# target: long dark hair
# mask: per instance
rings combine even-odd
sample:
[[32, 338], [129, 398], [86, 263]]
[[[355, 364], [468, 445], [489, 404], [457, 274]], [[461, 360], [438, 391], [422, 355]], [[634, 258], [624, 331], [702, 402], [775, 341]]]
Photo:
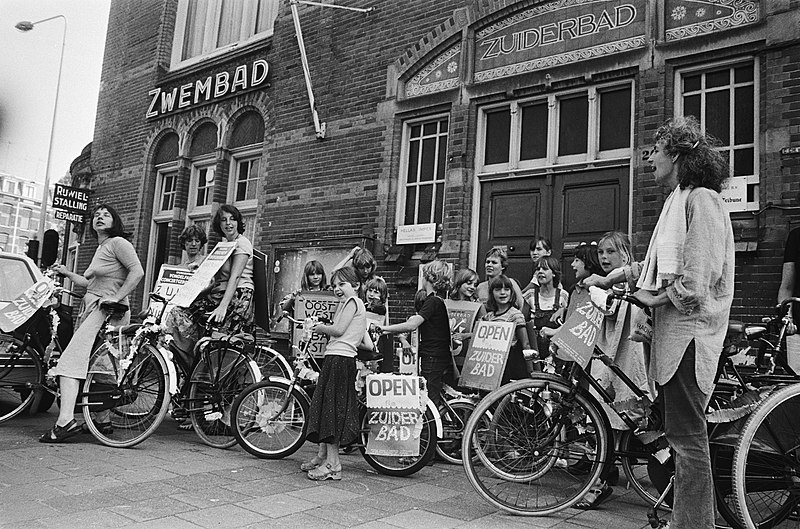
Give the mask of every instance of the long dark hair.
[[598, 257], [598, 247], [596, 242], [591, 243], [582, 243], [574, 250], [574, 257], [580, 259], [584, 264], [588, 273], [605, 276], [606, 272], [603, 270]]
[[701, 133], [700, 122], [693, 116], [686, 116], [667, 121], [664, 125], [658, 128], [655, 134], [655, 141], [662, 144], [664, 152], [669, 155], [678, 155], [678, 180], [680, 188], [684, 190], [687, 186], [708, 188], [720, 193], [723, 183], [729, 176], [730, 167], [720, 152], [714, 148], [721, 144], [715, 137]]
[[509, 303], [510, 307], [515, 307], [517, 302], [517, 298], [512, 279], [502, 273], [501, 275], [495, 277], [490, 280], [488, 285], [489, 295], [486, 305], [487, 309], [491, 312], [497, 312], [498, 306], [493, 293], [494, 291], [503, 287], [509, 288], [511, 292]]
[[[92, 219], [99, 210], [104, 209], [108, 211], [112, 218], [112, 226], [107, 232], [108, 238], [117, 237], [129, 238], [130, 234], [124, 231], [124, 226], [121, 217], [113, 207], [105, 203], [100, 203], [94, 210], [92, 214]], [[91, 219], [88, 225], [91, 233], [96, 240], [99, 236], [93, 226], [93, 221]]]
[[214, 232], [221, 236], [225, 236], [221, 228], [222, 217], [223, 213], [230, 213], [237, 222], [237, 230], [240, 235], [245, 232], [245, 226], [243, 216], [239, 210], [234, 206], [230, 204], [223, 204], [218, 209], [212, 220], [212, 228]]

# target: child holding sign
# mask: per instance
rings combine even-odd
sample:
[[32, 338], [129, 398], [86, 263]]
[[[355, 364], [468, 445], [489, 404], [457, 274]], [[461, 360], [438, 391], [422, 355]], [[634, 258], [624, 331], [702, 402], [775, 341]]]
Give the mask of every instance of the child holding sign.
[[516, 307], [517, 303], [516, 293], [511, 279], [502, 274], [489, 281], [489, 298], [486, 305], [489, 311], [483, 319], [487, 321], [503, 321], [515, 323], [516, 327], [515, 337], [512, 341], [502, 380], [502, 384], [515, 380], [526, 378], [530, 376], [523, 354], [523, 349], [530, 349], [529, 341], [522, 312]]
[[331, 337], [325, 352], [325, 358], [309, 410], [308, 425], [308, 440], [319, 443], [318, 455], [301, 465], [301, 470], [308, 471], [308, 478], [316, 481], [331, 480], [341, 480], [341, 463], [339, 457], [339, 446], [351, 443], [357, 438], [360, 430], [355, 385], [357, 348], [365, 338], [366, 312], [364, 304], [358, 297], [359, 278], [354, 268], [346, 267], [334, 271], [331, 278], [334, 293], [341, 301], [334, 315], [334, 324], [316, 324], [314, 331]]
[[311, 260], [305, 264], [300, 290], [296, 290], [286, 295], [280, 302], [280, 309], [283, 311], [292, 311], [294, 306], [295, 300], [301, 291], [320, 291], [328, 289], [327, 279], [324, 267], [319, 261]]
[[444, 377], [452, 364], [450, 348], [450, 330], [448, 313], [443, 300], [450, 286], [449, 267], [444, 261], [435, 260], [424, 266], [422, 274], [422, 286], [428, 294], [417, 314], [413, 315], [405, 322], [382, 327], [381, 331], [387, 333], [403, 333], [419, 329], [419, 354], [421, 366], [421, 375], [426, 379], [429, 398], [438, 405], [440, 404]]

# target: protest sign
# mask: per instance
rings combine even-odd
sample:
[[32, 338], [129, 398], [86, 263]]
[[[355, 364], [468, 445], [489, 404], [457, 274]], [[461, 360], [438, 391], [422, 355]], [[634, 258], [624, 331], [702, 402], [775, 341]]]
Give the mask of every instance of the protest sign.
[[592, 357], [595, 344], [599, 335], [599, 331], [604, 319], [603, 313], [593, 305], [588, 291], [584, 290], [573, 293], [574, 299], [572, 305], [576, 307], [562, 327], [556, 332], [551, 341], [558, 349], [556, 354], [560, 359], [577, 362], [583, 367], [587, 366]]
[[461, 373], [460, 384], [463, 386], [491, 391], [498, 388], [501, 384], [502, 377], [515, 331], [515, 324], [511, 322], [489, 321], [480, 321], [477, 325], [467, 353]]
[[216, 274], [232, 254], [236, 246], [235, 240], [230, 242], [224, 241], [217, 244], [211, 251], [193, 274], [190, 280], [185, 283], [176, 296], [171, 300], [174, 305], [182, 307], [188, 307], [197, 297], [200, 293], [208, 288]]
[[[338, 306], [339, 300], [333, 292], [325, 291], [314, 292], [304, 291], [297, 296], [294, 306], [295, 314], [295, 318], [301, 320], [312, 316], [323, 317], [332, 320]], [[324, 356], [325, 348], [328, 340], [328, 336], [318, 333], [313, 333], [308, 349], [309, 354], [315, 357], [320, 357]], [[292, 344], [298, 347], [302, 333], [296, 328], [292, 334]]]
[[[164, 297], [167, 301], [168, 308], [164, 315], [174, 306], [172, 301], [192, 276], [193, 272], [183, 267], [171, 265], [162, 265], [159, 272], [153, 292], [158, 295]], [[155, 315], [160, 311], [160, 303], [155, 302], [151, 302], [148, 313]], [[158, 310], [155, 306], [159, 306]]]
[[51, 292], [49, 281], [43, 279], [37, 282], [0, 309], [0, 330], [6, 333], [10, 333], [30, 318], [45, 302], [48, 298]]
[[418, 456], [420, 437], [425, 406], [427, 398], [419, 377], [388, 374], [374, 374], [367, 377], [366, 387], [367, 395], [367, 422], [369, 430], [366, 452], [371, 455], [384, 456]]
[[451, 300], [447, 299], [445, 303], [450, 323], [451, 334], [460, 333], [471, 332], [473, 328], [476, 316], [481, 306], [480, 303], [474, 302]]

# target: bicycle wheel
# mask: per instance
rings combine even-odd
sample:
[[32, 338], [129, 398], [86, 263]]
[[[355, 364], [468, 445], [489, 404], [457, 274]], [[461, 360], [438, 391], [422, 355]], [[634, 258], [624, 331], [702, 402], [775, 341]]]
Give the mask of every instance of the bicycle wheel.
[[248, 387], [237, 396], [232, 405], [231, 414], [233, 418], [233, 435], [240, 446], [256, 457], [268, 459], [277, 459], [287, 457], [299, 449], [306, 439], [309, 402], [306, 396], [295, 388], [289, 395], [290, 385], [283, 382], [265, 380]]
[[290, 379], [292, 375], [292, 367], [282, 354], [270, 347], [257, 345], [254, 350], [253, 358], [261, 371], [262, 377], [265, 380], [272, 376], [286, 379]]
[[461, 456], [461, 448], [464, 429], [476, 405], [471, 401], [463, 399], [459, 399], [448, 403], [450, 409], [444, 408], [442, 415], [443, 434], [436, 444], [436, 453], [443, 459], [449, 463], [459, 465], [462, 463]]
[[800, 473], [800, 425], [797, 420], [800, 413], [800, 384], [794, 384], [776, 391], [756, 408], [749, 417], [735, 448], [733, 470], [733, 488], [735, 492], [735, 503], [740, 518], [747, 528], [800, 528], [799, 500], [797, 484]]
[[[631, 487], [648, 505], [653, 506], [664, 490], [675, 470], [673, 458], [662, 464], [649, 452], [631, 430], [627, 430], [621, 435], [618, 454], [623, 471], [626, 476]], [[670, 504], [672, 500], [672, 494], [669, 494], [662, 505], [663, 510], [670, 511]]]
[[120, 368], [117, 352], [110, 349], [107, 343], [103, 343], [93, 352], [79, 404], [83, 409], [84, 418], [89, 431], [104, 445], [122, 448], [131, 447], [144, 441], [157, 429], [167, 412], [169, 401], [169, 377], [166, 363], [159, 352], [148, 344], [141, 345], [120, 378]]
[[[508, 384], [491, 393], [481, 401], [473, 413], [465, 430], [462, 447], [463, 466], [474, 489], [491, 504], [512, 514], [525, 515], [548, 515], [570, 507], [582, 498], [598, 479], [604, 467], [611, 463], [610, 425], [594, 398], [583, 390], [574, 388], [554, 377], [537, 377]], [[490, 428], [483, 430], [484, 416], [491, 410]]]
[[360, 451], [366, 462], [378, 472], [385, 475], [402, 477], [412, 475], [427, 465], [435, 454], [437, 437], [435, 420], [432, 411], [426, 407], [420, 434], [419, 456], [387, 456], [371, 455], [366, 453], [366, 447], [370, 428], [366, 408], [362, 408], [361, 435]]
[[190, 378], [188, 406], [189, 413], [194, 430], [204, 443], [217, 448], [229, 448], [237, 443], [231, 428], [231, 406], [237, 395], [247, 387], [261, 380], [261, 375], [255, 363], [247, 355], [226, 346], [212, 347], [204, 351]]
[[24, 347], [21, 341], [9, 335], [0, 334], [0, 423], [15, 417], [30, 407], [38, 391], [42, 391], [42, 386], [44, 374], [41, 361], [37, 353], [30, 348]]

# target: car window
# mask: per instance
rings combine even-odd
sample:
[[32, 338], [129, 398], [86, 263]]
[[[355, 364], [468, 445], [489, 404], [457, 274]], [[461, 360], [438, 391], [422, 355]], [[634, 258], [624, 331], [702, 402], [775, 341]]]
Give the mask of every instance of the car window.
[[0, 302], [7, 302], [14, 299], [35, 283], [35, 278], [27, 263], [21, 259], [6, 256], [0, 257]]

